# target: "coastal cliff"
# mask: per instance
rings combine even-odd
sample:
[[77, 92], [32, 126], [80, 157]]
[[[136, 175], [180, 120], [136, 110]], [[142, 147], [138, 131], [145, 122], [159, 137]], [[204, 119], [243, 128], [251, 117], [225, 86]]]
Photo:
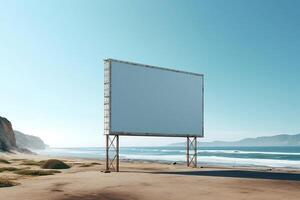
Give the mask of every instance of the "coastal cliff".
[[18, 131], [14, 131], [11, 122], [7, 119], [3, 117], [0, 117], [0, 151], [4, 152], [19, 151], [17, 152], [28, 153], [33, 153], [27, 149], [29, 149], [33, 150], [40, 149], [44, 149], [48, 146], [38, 137], [34, 136], [25, 134]]
[[0, 151], [6, 151], [17, 150], [16, 140], [14, 132], [12, 126], [11, 122], [5, 118], [1, 117], [0, 118]]

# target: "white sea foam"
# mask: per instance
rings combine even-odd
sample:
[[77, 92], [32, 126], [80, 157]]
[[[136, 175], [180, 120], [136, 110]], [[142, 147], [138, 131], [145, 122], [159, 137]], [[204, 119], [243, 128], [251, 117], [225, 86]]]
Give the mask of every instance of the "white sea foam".
[[[257, 154], [274, 155], [300, 155], [300, 153], [288, 152], [276, 152], [258, 151], [252, 151], [234, 150], [198, 150], [197, 152], [201, 154], [202, 153], [215, 153], [232, 154]], [[148, 150], [148, 149], [146, 150], [138, 150], [141, 152], [147, 152], [147, 151], [151, 152], [151, 151], [168, 153], [177, 153], [175, 152], [181, 153], [185, 153], [186, 151], [187, 150], [165, 149], [160, 149], [162, 150], [157, 149], [153, 150], [152, 149]]]
[[300, 155], [300, 153], [288, 152], [270, 152], [254, 151], [249, 151], [233, 150], [199, 150], [196, 152], [201, 153], [220, 153], [237, 154], [258, 154], [275, 155]]
[[167, 149], [163, 149], [159, 151], [162, 152], [176, 152], [174, 153], [178, 152], [183, 153], [187, 151], [185, 150], [171, 150]]
[[[198, 163], [201, 164], [215, 164], [219, 165], [242, 166], [260, 166], [279, 167], [285, 167], [300, 168], [300, 161], [284, 160], [266, 159], [238, 158], [234, 158], [215, 156], [199, 156], [198, 159]], [[133, 159], [146, 160], [151, 160], [172, 161], [182, 161], [182, 162], [186, 160], [186, 157], [182, 155], [127, 155], [121, 154], [121, 158]]]
[[300, 161], [286, 160], [266, 159], [245, 158], [230, 158], [226, 157], [210, 156], [202, 156], [198, 158], [199, 163], [219, 163], [224, 164], [243, 165], [252, 165], [261, 166], [280, 167], [289, 167], [300, 168]]
[[185, 161], [184, 156], [180, 155], [138, 155], [126, 154], [122, 154], [122, 153], [120, 154], [121, 158], [131, 159], [144, 160], [154, 160], [171, 161]]

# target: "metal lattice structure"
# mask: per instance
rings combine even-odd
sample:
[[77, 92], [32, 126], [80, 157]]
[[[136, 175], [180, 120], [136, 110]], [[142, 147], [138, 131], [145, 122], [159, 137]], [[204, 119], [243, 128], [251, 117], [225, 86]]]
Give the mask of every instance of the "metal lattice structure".
[[104, 66], [104, 133], [106, 136], [106, 171], [114, 171], [118, 172], [119, 170], [119, 137], [120, 136], [116, 135], [111, 136], [110, 134], [111, 130], [111, 82], [111, 67], [109, 62], [106, 62]]
[[110, 126], [111, 116], [111, 111], [110, 107], [111, 103], [111, 89], [110, 91], [111, 85], [111, 80], [110, 82], [111, 76], [110, 63], [105, 63], [104, 68], [104, 133], [105, 135], [109, 135], [110, 134], [111, 124]]
[[112, 171], [119, 172], [119, 137], [118, 135], [112, 136], [106, 135], [106, 171]]
[[197, 167], [197, 137], [187, 137], [187, 166], [190, 167]]

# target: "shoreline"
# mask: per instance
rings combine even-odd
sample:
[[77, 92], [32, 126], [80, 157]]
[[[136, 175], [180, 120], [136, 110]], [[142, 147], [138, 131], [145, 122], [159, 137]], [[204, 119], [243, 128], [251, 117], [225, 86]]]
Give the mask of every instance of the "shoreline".
[[[257, 169], [269, 171], [295, 171], [300, 173], [300, 168], [296, 167], [274, 167], [262, 165], [250, 165], [236, 164], [232, 165], [230, 164], [216, 163], [212, 164], [208, 163], [199, 163], [198, 161], [198, 165], [197, 168], [213, 168], [240, 169], [253, 169], [253, 170]], [[61, 155], [59, 156], [53, 155], [39, 154], [35, 152], [32, 152], [35, 154], [27, 154], [16, 152], [14, 153], [0, 152], [0, 159], [2, 155], [3, 156], [12, 156], [17, 155], [15, 156], [21, 155], [25, 157], [32, 157], [49, 159], [50, 158], [67, 159], [71, 159], [89, 161], [99, 161], [104, 163], [106, 159], [98, 158], [94, 158], [75, 156], [65, 156]], [[176, 161], [158, 160], [136, 159], [134, 159], [120, 158], [120, 163], [127, 163], [148, 164], [153, 164], [172, 165], [175, 161], [177, 166], [186, 166], [186, 162], [182, 161]], [[199, 158], [201, 158], [200, 155]]]
[[[277, 167], [261, 166], [255, 165], [249, 166], [245, 165], [232, 165], [204, 164], [200, 165], [198, 162], [198, 167], [194, 168], [187, 167], [185, 162], [178, 161], [175, 165], [171, 161], [154, 160], [132, 159], [120, 159], [120, 165], [125, 164], [125, 165], [129, 164], [146, 165], [151, 164], [155, 165], [168, 166], [179, 167], [185, 169], [211, 169], [209, 168], [218, 169], [250, 170], [257, 171], [262, 171], [271, 172], [269, 171], [275, 172], [300, 173], [300, 168], [284, 167]], [[0, 152], [0, 157], [8, 157], [8, 159], [20, 159], [25, 158], [23, 159], [43, 160], [52, 159], [69, 160], [87, 162], [101, 162], [104, 167], [105, 163], [105, 159], [85, 158], [80, 157], [64, 156], [56, 156], [37, 154], [10, 153]]]
[[52, 157], [41, 155], [9, 154], [0, 154], [0, 158], [4, 158], [11, 162], [10, 164], [0, 163], [0, 167], [4, 167], [29, 168], [33, 170], [41, 170], [40, 166], [28, 166], [21, 164], [26, 160], [32, 160], [36, 162], [48, 159], [58, 158], [72, 167], [69, 169], [58, 170], [61, 172], [53, 175], [41, 176], [36, 176], [18, 175], [13, 172], [0, 172], [0, 178], [6, 177], [12, 181], [19, 183], [19, 185], [0, 189], [2, 197], [7, 200], [16, 200], [20, 199], [31, 200], [36, 200], [43, 199], [49, 200], [96, 200], [100, 199], [107, 200], [128, 200], [136, 199], [147, 200], [154, 199], [181, 200], [187, 198], [194, 200], [198, 200], [200, 196], [204, 195], [208, 199], [222, 199], [226, 200], [253, 199], [272, 199], [276, 200], [287, 199], [295, 200], [300, 198], [300, 170], [282, 169], [272, 169], [253, 167], [226, 167], [208, 166], [196, 168], [188, 168], [183, 164], [172, 165], [153, 162], [145, 162], [129, 160], [122, 160], [120, 164], [120, 173], [102, 173], [105, 167], [104, 161], [99, 159], [93, 159]]
[[[256, 149], [256, 147], [250, 147], [238, 149], [232, 148], [227, 148], [215, 147], [217, 148], [202, 149], [198, 150], [198, 157], [199, 155], [198, 163], [199, 165], [208, 166], [245, 167], [257, 167], [280, 168], [300, 169], [300, 147], [296, 149], [290, 149], [287, 147], [282, 147], [275, 149]], [[167, 146], [162, 146], [160, 147], [124, 147], [120, 153], [120, 159], [125, 160], [132, 160], [152, 162], [167, 163], [177, 162], [178, 163], [186, 163], [185, 149], [174, 149]], [[99, 159], [105, 159], [105, 149], [101, 147], [81, 147], [79, 148], [74, 147], [70, 148], [52, 148], [36, 152], [44, 155], [61, 156], [67, 157]]]
[[[300, 167], [294, 167], [290, 166], [284, 167], [279, 167], [263, 165], [249, 164], [241, 164], [237, 163], [233, 164], [219, 163], [206, 163], [200, 162], [200, 164], [198, 160], [198, 168], [204, 167], [223, 168], [260, 168], [271, 169], [294, 170], [300, 171]], [[120, 162], [129, 162], [152, 163], [167, 164], [171, 164], [175, 162], [180, 165], [186, 165], [186, 161], [173, 161], [154, 159], [153, 160], [147, 159], [138, 159], [120, 158]], [[100, 159], [94, 158], [83, 157], [77, 156], [65, 156], [61, 155], [59, 156], [55, 155], [37, 154], [37, 155], [49, 157], [58, 158], [70, 158], [75, 159], [94, 160], [99, 160], [104, 162], [106, 160], [103, 158], [98, 158]], [[197, 157], [201, 159], [201, 156]]]

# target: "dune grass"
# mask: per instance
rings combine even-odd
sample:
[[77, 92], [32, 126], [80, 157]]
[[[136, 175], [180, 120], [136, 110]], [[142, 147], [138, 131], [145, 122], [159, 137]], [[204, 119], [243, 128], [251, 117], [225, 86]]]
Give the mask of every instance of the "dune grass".
[[39, 176], [54, 175], [56, 173], [61, 173], [60, 171], [56, 170], [35, 170], [28, 169], [24, 170], [19, 170], [14, 173], [21, 175], [34, 176]]
[[9, 164], [11, 163], [7, 160], [2, 158], [0, 158], [0, 163]]
[[101, 163], [95, 162], [90, 163], [93, 165], [103, 165]]
[[0, 167], [0, 173], [6, 171], [15, 171], [20, 170], [18, 168], [12, 167]]
[[79, 166], [80, 167], [89, 167], [94, 166], [90, 163], [86, 163]]
[[90, 167], [96, 165], [101, 165], [101, 163], [91, 162], [93, 163], [85, 163], [79, 166], [80, 167]]
[[46, 161], [41, 165], [41, 168], [46, 169], [68, 169], [71, 167], [62, 161], [55, 159], [51, 159]]
[[0, 178], [0, 188], [3, 187], [10, 187], [15, 186], [20, 184], [18, 183], [13, 181], [7, 180], [9, 179]]
[[16, 159], [9, 159], [12, 161], [24, 161], [28, 159], [26, 159], [14, 158]]
[[25, 160], [20, 164], [23, 165], [38, 166], [39, 166], [43, 165], [45, 161], [39, 161], [29, 160]]

